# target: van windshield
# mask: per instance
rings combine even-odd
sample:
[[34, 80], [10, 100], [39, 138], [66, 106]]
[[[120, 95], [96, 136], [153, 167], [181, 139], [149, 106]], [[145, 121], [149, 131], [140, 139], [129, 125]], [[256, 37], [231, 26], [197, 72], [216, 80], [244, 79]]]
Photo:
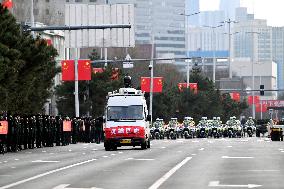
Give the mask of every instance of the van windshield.
[[143, 120], [143, 106], [141, 105], [134, 105], [132, 106], [109, 106], [107, 110], [107, 119], [108, 121], [115, 120]]

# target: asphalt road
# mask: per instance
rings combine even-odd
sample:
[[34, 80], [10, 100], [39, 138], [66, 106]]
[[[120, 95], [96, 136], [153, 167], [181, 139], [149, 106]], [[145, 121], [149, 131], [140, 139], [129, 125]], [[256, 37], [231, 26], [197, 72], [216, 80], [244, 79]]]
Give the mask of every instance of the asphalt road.
[[23, 189], [76, 189], [80, 188], [127, 189], [175, 189], [234, 188], [258, 188], [277, 189], [284, 188], [284, 142], [273, 142], [264, 138], [243, 138], [241, 139], [201, 139], [159, 140], [152, 141], [151, 149], [143, 150], [139, 148], [126, 147], [120, 148], [116, 151], [105, 152], [102, 144], [79, 144], [61, 147], [46, 148], [27, 150], [16, 153], [10, 153], [0, 156], [0, 189], [12, 188]]

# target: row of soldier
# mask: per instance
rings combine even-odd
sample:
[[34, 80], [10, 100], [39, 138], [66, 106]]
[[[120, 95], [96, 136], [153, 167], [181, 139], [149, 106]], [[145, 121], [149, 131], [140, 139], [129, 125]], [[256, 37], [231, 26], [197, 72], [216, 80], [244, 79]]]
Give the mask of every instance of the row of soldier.
[[[84, 142], [88, 143], [93, 142], [100, 143], [103, 139], [103, 120], [101, 117], [94, 119], [89, 117], [83, 118], [75, 118], [71, 119], [68, 117], [55, 116], [57, 117], [43, 115], [31, 116], [21, 116], [17, 115], [13, 116], [9, 115], [0, 117], [0, 122], [2, 126], [0, 124], [0, 129], [3, 128], [0, 132], [0, 145], [5, 147], [5, 151], [9, 151], [14, 152], [25, 149], [29, 149], [45, 147], [61, 146], [69, 145], [70, 143], [75, 144], [78, 142]], [[4, 125], [7, 125], [6, 132], [5, 131]]]

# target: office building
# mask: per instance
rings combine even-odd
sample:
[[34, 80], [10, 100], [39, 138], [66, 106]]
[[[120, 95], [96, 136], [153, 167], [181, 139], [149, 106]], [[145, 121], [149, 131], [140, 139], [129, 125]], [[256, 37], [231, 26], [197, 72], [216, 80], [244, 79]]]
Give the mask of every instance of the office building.
[[240, 0], [220, 0], [219, 10], [224, 12], [225, 16], [225, 19], [228, 20], [228, 19], [235, 20], [235, 9], [239, 7], [240, 7]]
[[[193, 14], [199, 12], [200, 8], [199, 4], [199, 0], [185, 0], [185, 14], [188, 15]], [[187, 16], [188, 26], [199, 26], [199, 14], [195, 14], [197, 15], [193, 15], [188, 17]]]

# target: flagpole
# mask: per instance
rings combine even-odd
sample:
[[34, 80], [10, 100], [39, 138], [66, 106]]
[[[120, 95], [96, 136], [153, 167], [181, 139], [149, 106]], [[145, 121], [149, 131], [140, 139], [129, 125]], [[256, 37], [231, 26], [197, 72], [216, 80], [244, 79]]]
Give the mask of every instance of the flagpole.
[[152, 38], [151, 36], [152, 40], [151, 38], [152, 46], [151, 55], [150, 66], [149, 68], [151, 69], [150, 90], [150, 109], [151, 121], [151, 125], [152, 127], [153, 117], [152, 113], [153, 105], [153, 85], [154, 69], [153, 59], [154, 57], [154, 35], [152, 32]]

